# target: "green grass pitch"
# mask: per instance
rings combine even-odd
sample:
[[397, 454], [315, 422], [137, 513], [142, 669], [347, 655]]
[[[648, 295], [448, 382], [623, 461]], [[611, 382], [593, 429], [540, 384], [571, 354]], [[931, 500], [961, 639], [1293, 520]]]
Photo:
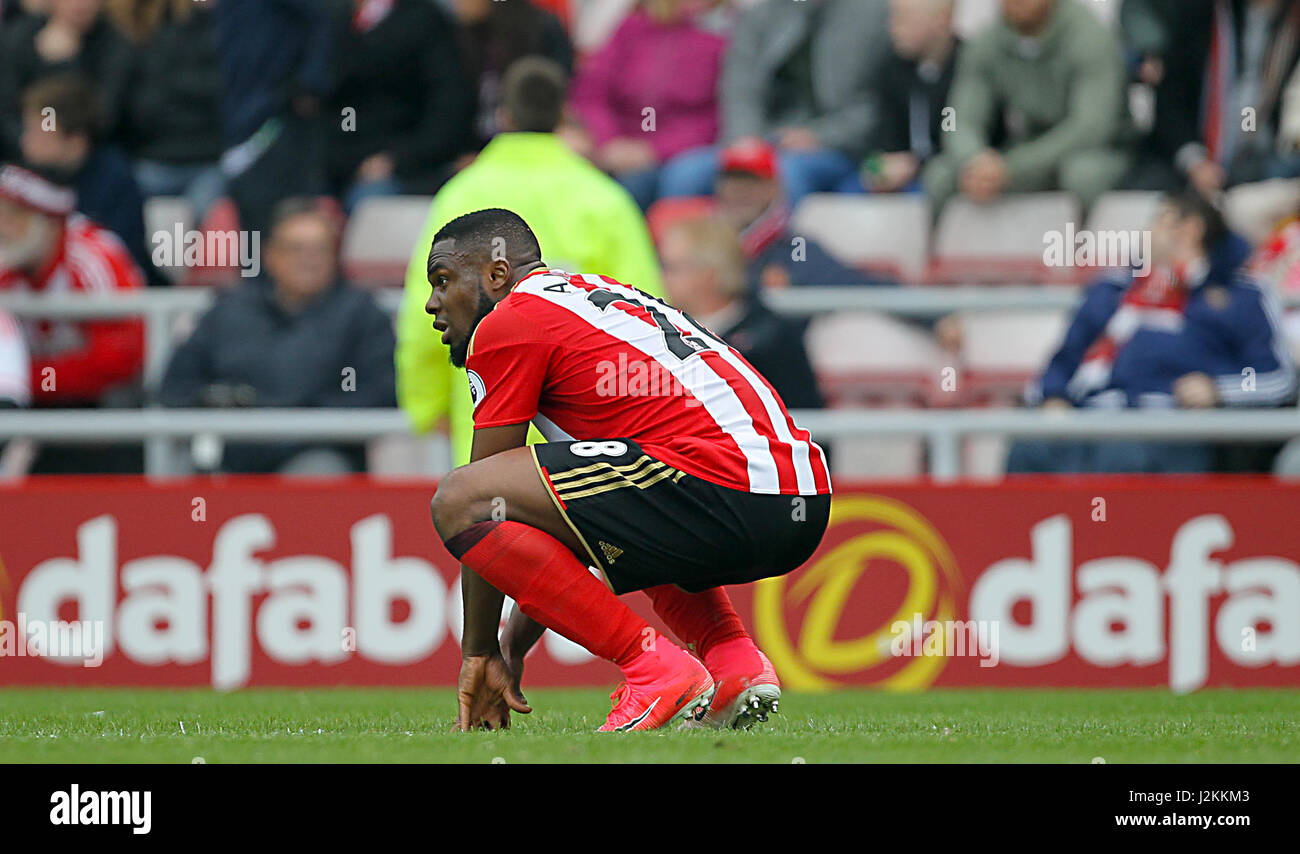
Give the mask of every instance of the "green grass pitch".
[[751, 732], [702, 729], [614, 735], [593, 733], [609, 707], [606, 693], [596, 690], [529, 690], [534, 714], [516, 717], [511, 731], [453, 734], [454, 694], [450, 689], [380, 689], [250, 690], [225, 694], [204, 690], [9, 689], [0, 691], [0, 762], [61, 763], [453, 762], [458, 763], [630, 762], [703, 763], [978, 762], [1112, 763], [1137, 762], [1300, 762], [1300, 690], [1213, 690], [1180, 697], [1165, 691], [948, 690], [914, 694], [850, 691], [828, 694], [785, 694], [781, 714]]

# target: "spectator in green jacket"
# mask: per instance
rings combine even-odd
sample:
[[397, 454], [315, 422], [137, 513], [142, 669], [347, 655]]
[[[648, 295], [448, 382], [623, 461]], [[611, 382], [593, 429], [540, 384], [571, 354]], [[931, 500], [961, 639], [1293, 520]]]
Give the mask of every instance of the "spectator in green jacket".
[[1116, 186], [1131, 164], [1131, 153], [1124, 148], [1128, 129], [1124, 65], [1118, 38], [1078, 0], [1002, 0], [1002, 17], [971, 42], [960, 58], [951, 97], [953, 128], [947, 135], [943, 154], [931, 161], [923, 173], [923, 183], [937, 210], [956, 192], [978, 202], [989, 202], [1008, 192], [1061, 190], [1076, 194], [1086, 207], [1099, 195]]
[[562, 68], [551, 60], [535, 56], [518, 59], [506, 73], [499, 119], [503, 128], [485, 147], [472, 164], [448, 181], [435, 197], [425, 228], [412, 251], [399, 318], [396, 360], [399, 405], [407, 412], [417, 432], [426, 432], [445, 419], [450, 426], [455, 464], [467, 463], [472, 432], [471, 407], [465, 371], [451, 367], [447, 352], [423, 308], [429, 296], [426, 261], [434, 233], [451, 219], [476, 210], [497, 207], [515, 211], [531, 225], [549, 262], [561, 270], [606, 275], [660, 297], [660, 271], [649, 232], [637, 204], [623, 187], [584, 158], [574, 153], [554, 132], [562, 118], [568, 80]]

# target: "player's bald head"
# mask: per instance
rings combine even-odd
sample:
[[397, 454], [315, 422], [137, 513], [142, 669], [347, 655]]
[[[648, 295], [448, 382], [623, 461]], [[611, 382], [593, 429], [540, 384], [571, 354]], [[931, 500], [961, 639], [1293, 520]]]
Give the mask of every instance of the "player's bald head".
[[466, 261], [483, 262], [494, 260], [506, 260], [514, 269], [541, 261], [541, 251], [537, 238], [522, 217], [511, 211], [499, 208], [491, 208], [463, 215], [447, 223], [436, 233], [430, 249], [429, 270], [433, 271], [436, 255], [452, 255]]

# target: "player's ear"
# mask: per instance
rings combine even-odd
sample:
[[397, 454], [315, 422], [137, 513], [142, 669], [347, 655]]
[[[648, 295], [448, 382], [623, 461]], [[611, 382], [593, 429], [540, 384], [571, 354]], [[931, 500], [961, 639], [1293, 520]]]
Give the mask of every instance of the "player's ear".
[[489, 260], [488, 273], [488, 289], [494, 296], [509, 289], [512, 267], [507, 259], [500, 257], [496, 257]]

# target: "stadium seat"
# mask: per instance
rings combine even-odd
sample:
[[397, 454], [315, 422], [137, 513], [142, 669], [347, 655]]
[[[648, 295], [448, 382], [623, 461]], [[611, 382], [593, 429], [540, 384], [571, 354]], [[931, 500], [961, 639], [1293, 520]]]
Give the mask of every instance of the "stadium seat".
[[359, 204], [349, 220], [344, 233], [341, 256], [344, 275], [353, 283], [362, 287], [378, 287], [399, 286], [403, 284], [413, 248], [428, 218], [432, 198], [425, 196], [370, 197]]
[[[935, 394], [942, 367], [953, 361], [925, 333], [913, 326], [883, 314], [854, 312], [818, 316], [810, 324], [806, 340], [809, 355], [821, 387], [832, 407], [909, 408], [926, 405]], [[883, 437], [842, 438], [829, 443], [833, 478], [912, 479], [926, 472], [926, 445], [920, 437]]]
[[922, 438], [885, 436], [868, 438], [844, 438], [825, 443], [830, 455], [832, 479], [908, 480], [921, 476], [927, 471], [926, 443]]
[[1046, 233], [1055, 230], [1064, 234], [1068, 223], [1081, 222], [1079, 203], [1067, 193], [1047, 192], [1009, 195], [987, 204], [979, 204], [962, 197], [950, 199], [941, 213], [934, 238], [934, 257], [929, 276], [931, 281], [941, 283], [1053, 283], [1078, 282], [1082, 272], [1072, 267], [1049, 267], [1043, 261]]
[[[160, 233], [172, 234], [176, 226], [179, 223], [183, 234], [195, 227], [193, 208], [184, 197], [157, 196], [146, 199], [143, 211], [147, 245], [151, 250], [154, 246], [153, 236]], [[183, 280], [184, 265], [177, 265], [158, 267], [174, 284]]]
[[1006, 474], [1006, 461], [1011, 442], [1007, 437], [1000, 435], [969, 436], [962, 444], [962, 467], [963, 477], [978, 480], [998, 480]]
[[832, 405], [889, 404], [925, 405], [936, 395], [943, 367], [952, 365], [956, 359], [938, 347], [928, 334], [914, 326], [883, 314], [868, 312], [844, 312], [820, 316], [811, 321], [806, 338], [809, 357], [823, 391]]
[[1300, 179], [1275, 179], [1256, 183], [1239, 185], [1226, 192], [1223, 205], [1224, 213], [1230, 227], [1254, 244], [1261, 242], [1282, 219], [1296, 214], [1300, 209]]
[[[182, 283], [186, 285], [201, 286], [229, 287], [238, 283], [241, 279], [238, 268], [238, 259], [233, 259], [229, 265], [209, 264], [205, 258], [205, 262], [187, 271]], [[223, 198], [213, 205], [203, 222], [195, 225], [205, 236], [212, 232], [240, 232], [240, 225], [237, 207], [231, 199]], [[265, 234], [259, 237], [264, 240]]]
[[1016, 405], [1027, 382], [1041, 372], [1061, 342], [1068, 324], [1069, 313], [1064, 311], [1012, 311], [984, 312], [974, 311], [959, 314], [962, 327], [962, 404], [967, 405]]
[[1096, 232], [1109, 230], [1122, 231], [1144, 230], [1149, 229], [1163, 194], [1159, 192], [1145, 191], [1112, 191], [1104, 194], [1094, 203], [1087, 220], [1087, 229]]
[[806, 196], [793, 214], [792, 223], [794, 230], [816, 241], [842, 262], [861, 268], [870, 268], [907, 280], [917, 281], [924, 275], [928, 256], [931, 209], [927, 198], [918, 194], [887, 194], [863, 195], [824, 193]]

